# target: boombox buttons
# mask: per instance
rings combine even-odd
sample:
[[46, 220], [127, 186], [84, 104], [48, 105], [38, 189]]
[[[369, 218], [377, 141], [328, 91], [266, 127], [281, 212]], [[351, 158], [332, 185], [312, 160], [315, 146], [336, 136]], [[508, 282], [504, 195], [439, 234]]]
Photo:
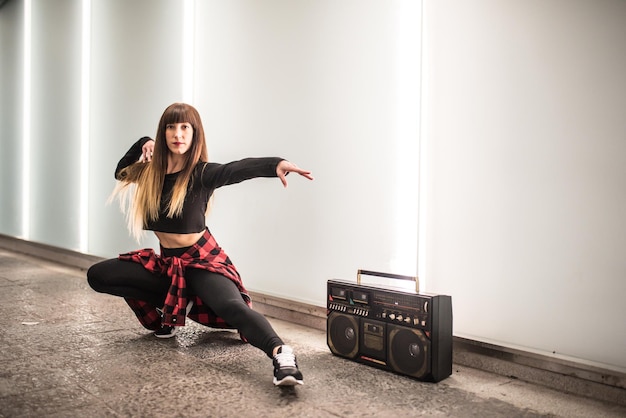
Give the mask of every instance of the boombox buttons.
[[368, 317], [370, 314], [370, 309], [368, 305], [370, 300], [369, 293], [367, 292], [356, 290], [350, 290], [343, 287], [331, 287], [328, 296], [328, 309], [331, 311], [343, 312], [362, 317]]
[[408, 326], [422, 327], [426, 327], [427, 323], [426, 316], [420, 319], [419, 315], [411, 316], [411, 314], [404, 314], [396, 312], [392, 312], [382, 311], [380, 314], [380, 319], [404, 324]]

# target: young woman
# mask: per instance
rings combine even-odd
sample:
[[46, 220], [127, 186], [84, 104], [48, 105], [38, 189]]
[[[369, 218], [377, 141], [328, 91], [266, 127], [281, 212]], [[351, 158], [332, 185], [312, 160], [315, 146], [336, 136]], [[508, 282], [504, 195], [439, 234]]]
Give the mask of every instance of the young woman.
[[145, 137], [136, 142], [118, 163], [114, 176], [119, 182], [114, 194], [127, 204], [128, 226], [137, 238], [145, 230], [152, 230], [160, 241], [160, 255], [149, 249], [134, 251], [93, 265], [87, 272], [88, 282], [95, 291], [123, 297], [135, 313], [143, 326], [154, 331], [156, 336], [162, 338], [174, 337], [178, 326], [184, 326], [186, 316], [206, 326], [237, 329], [242, 339], [262, 350], [274, 361], [274, 385], [303, 384], [303, 378], [291, 347], [285, 345], [264, 316], [251, 309], [251, 302], [240, 276], [230, 259], [218, 245], [206, 225], [205, 220], [209, 201], [215, 189], [258, 177], [278, 177], [287, 186], [286, 175], [291, 171], [311, 180], [312, 174], [281, 158], [249, 158], [224, 164], [208, 162], [206, 142], [200, 116], [194, 107], [179, 102], [169, 106], [161, 116], [155, 140]]

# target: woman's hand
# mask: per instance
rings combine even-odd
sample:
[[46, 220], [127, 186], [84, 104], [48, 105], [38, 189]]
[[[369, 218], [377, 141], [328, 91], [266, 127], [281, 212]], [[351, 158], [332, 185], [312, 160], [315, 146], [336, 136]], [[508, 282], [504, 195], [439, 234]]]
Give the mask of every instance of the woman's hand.
[[289, 172], [294, 172], [310, 180], [314, 179], [310, 171], [304, 170], [300, 168], [294, 164], [286, 160], [282, 160], [278, 165], [276, 169], [277, 176], [279, 177], [284, 187], [287, 187], [287, 183], [286, 176]]
[[151, 139], [144, 144], [142, 148], [142, 153], [139, 162], [150, 162], [152, 159], [154, 148], [155, 141]]

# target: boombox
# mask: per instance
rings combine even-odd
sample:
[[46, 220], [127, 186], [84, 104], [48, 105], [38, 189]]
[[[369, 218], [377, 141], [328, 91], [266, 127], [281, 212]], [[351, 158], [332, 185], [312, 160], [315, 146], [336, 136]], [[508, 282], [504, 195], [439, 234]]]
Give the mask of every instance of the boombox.
[[[420, 293], [417, 278], [369, 271], [359, 270], [357, 276], [357, 283], [337, 280], [327, 280], [327, 344], [333, 354], [355, 361], [412, 377], [419, 380], [437, 382], [451, 375], [452, 371], [452, 312], [451, 297], [444, 295], [433, 295]], [[416, 291], [394, 290], [377, 286], [361, 285], [361, 274], [400, 279], [416, 280]]]

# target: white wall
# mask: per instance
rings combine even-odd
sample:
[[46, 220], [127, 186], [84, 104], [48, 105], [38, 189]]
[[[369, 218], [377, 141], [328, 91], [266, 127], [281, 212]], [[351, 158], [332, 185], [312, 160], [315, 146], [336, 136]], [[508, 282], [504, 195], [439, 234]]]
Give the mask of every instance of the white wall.
[[[197, 18], [196, 103], [203, 115], [211, 159], [223, 162], [248, 156], [278, 155], [312, 171], [316, 178], [312, 183], [292, 175], [287, 191], [276, 181], [257, 180], [217, 191], [209, 226], [222, 246], [230, 253], [250, 289], [324, 306], [328, 278], [355, 279], [357, 268], [415, 274], [417, 250], [417, 153], [419, 104], [418, 73], [420, 10], [407, 3], [352, 0], [332, 1], [269, 1], [197, 2]], [[408, 77], [399, 71], [399, 50], [416, 71]], [[398, 43], [399, 31], [414, 29], [413, 37]], [[398, 112], [413, 109], [408, 120], [398, 120]], [[401, 167], [396, 161], [410, 161]]]
[[[18, 187], [8, 188], [2, 202], [19, 202], [0, 232], [109, 258], [132, 248], [157, 245], [153, 237], [137, 244], [128, 236], [123, 216], [115, 205], [104, 204], [114, 185], [113, 170], [119, 158], [139, 136], [154, 135], [160, 114], [167, 105], [187, 97], [186, 85], [191, 85], [193, 101], [204, 119], [212, 161], [224, 162], [248, 156], [280, 155], [314, 171], [317, 179], [312, 183], [290, 175], [290, 188], [283, 191], [278, 180], [257, 180], [218, 191], [209, 226], [237, 264], [249, 289], [324, 306], [326, 281], [331, 278], [354, 279], [357, 268], [415, 274], [417, 267], [417, 153], [419, 106], [419, 7], [408, 1], [228, 1], [98, 1], [64, 0], [57, 3], [31, 0], [33, 76], [21, 76], [17, 84], [29, 81], [33, 88], [29, 110], [32, 150], [16, 149], [17, 161], [31, 161], [26, 190], [32, 204], [25, 204]], [[191, 27], [193, 80], [186, 80], [187, 27]], [[3, 37], [2, 44], [19, 56], [20, 45]], [[8, 105], [19, 103], [23, 95], [18, 90], [7, 97]], [[22, 36], [26, 28], [18, 23], [6, 36]], [[9, 130], [2, 132], [2, 145], [14, 142]], [[194, 6], [193, 21], [185, 21], [186, 5]], [[83, 5], [91, 3], [91, 14], [82, 21]], [[28, 3], [16, 1], [11, 17]], [[21, 225], [24, 216], [28, 222], [17, 232], [7, 225]], [[82, 219], [81, 208], [88, 206], [88, 217]], [[89, 64], [86, 73], [81, 71], [85, 56]], [[18, 77], [7, 77], [3, 89]], [[82, 47], [89, 33], [89, 51]], [[87, 74], [89, 81], [85, 91], [82, 81]], [[17, 164], [15, 172], [29, 166]], [[3, 160], [16, 160], [4, 153]], [[89, 22], [87, 33], [81, 24]]]
[[181, 1], [125, 0], [92, 1], [91, 19], [90, 129], [88, 174], [89, 178], [89, 196], [88, 253], [111, 258], [119, 253], [137, 248], [158, 246], [158, 241], [150, 234], [139, 244], [129, 236], [125, 220], [116, 201], [108, 206], [106, 203], [115, 185], [114, 170], [118, 161], [134, 141], [143, 136], [155, 136], [161, 112], [171, 103], [182, 99], [182, 73], [181, 62], [182, 26]]
[[0, 10], [0, 147], [0, 231], [5, 234], [13, 236], [20, 236], [22, 228], [22, 185], [20, 181], [21, 175], [22, 149], [22, 137], [23, 79], [22, 75], [24, 59], [23, 54], [23, 7], [19, 1], [12, 1], [6, 3]]
[[[626, 3], [619, 1], [452, 1], [424, 2], [425, 39], [421, 151], [418, 146], [420, 75], [419, 1], [195, 1], [193, 101], [203, 116], [212, 160], [223, 161], [254, 155], [280, 155], [314, 171], [314, 183], [291, 176], [287, 191], [275, 180], [257, 180], [218, 191], [209, 225], [240, 269], [249, 289], [324, 306], [326, 279], [353, 279], [357, 268], [413, 274], [417, 263], [417, 174], [420, 160], [420, 274], [426, 290], [453, 295], [456, 335], [626, 369], [623, 293], [626, 201], [624, 101]], [[72, 249], [78, 241], [75, 216], [76, 196], [58, 183], [75, 170], [88, 172], [88, 252], [106, 257], [139, 246], [128, 237], [119, 209], [104, 204], [114, 184], [112, 173], [118, 158], [138, 136], [153, 134], [165, 106], [184, 97], [182, 57], [184, 3], [177, 0], [92, 1], [88, 157], [78, 168], [67, 146], [76, 142], [75, 122], [69, 121], [71, 143], [51, 127], [51, 143], [46, 143], [47, 125], [74, 115], [75, 73], [80, 52], [71, 51], [79, 0], [59, 3], [67, 13], [47, 22], [47, 1], [33, 0], [33, 14], [51, 36], [34, 29], [33, 74], [33, 143], [43, 146], [32, 157], [44, 170], [30, 172], [36, 205], [24, 215], [19, 177], [23, 155], [14, 142], [22, 135], [21, 119], [22, 1], [11, 0], [0, 11], [1, 81], [0, 179], [2, 210], [0, 233], [23, 237], [22, 218], [28, 216], [31, 239]], [[54, 55], [38, 48], [60, 48], [68, 68], [54, 66]], [[57, 75], [48, 86], [43, 75], [50, 64]], [[63, 201], [47, 208], [57, 189]], [[69, 93], [58, 102], [49, 99], [60, 91]], [[139, 245], [156, 244], [151, 238]]]
[[39, 242], [52, 242], [61, 247], [79, 250], [80, 208], [80, 191], [81, 109], [81, 3], [71, 0], [58, 0], [53, 2], [46, 1], [36, 2], [32, 8], [31, 101], [30, 145], [27, 159], [31, 170], [30, 182], [27, 190], [30, 210], [27, 216], [29, 239]]
[[626, 305], [622, 302], [626, 289], [626, 122], [626, 2], [617, 0], [591, 1], [447, 1], [427, 2], [425, 10], [425, 121], [423, 137], [427, 167], [422, 190], [424, 235], [422, 269], [432, 291], [452, 293], [455, 313], [454, 334], [559, 356], [595, 361], [616, 368], [626, 369]]

